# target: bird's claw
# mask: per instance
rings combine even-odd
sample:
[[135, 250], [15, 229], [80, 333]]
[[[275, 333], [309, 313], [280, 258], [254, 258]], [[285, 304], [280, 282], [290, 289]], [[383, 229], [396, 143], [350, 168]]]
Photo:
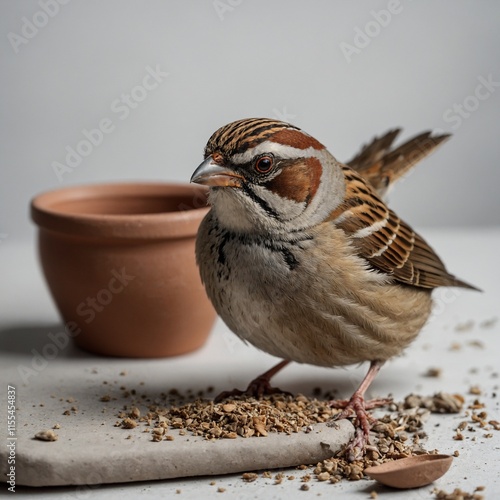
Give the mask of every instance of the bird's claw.
[[353, 439], [352, 439], [344, 450], [343, 453], [345, 457], [349, 462], [353, 462], [357, 460], [361, 460], [366, 452], [366, 448], [369, 442], [369, 436], [366, 436], [364, 432], [361, 428], [357, 428], [356, 433]]
[[371, 427], [378, 421], [366, 410], [382, 407], [392, 402], [392, 398], [384, 398], [365, 401], [361, 395], [355, 393], [350, 400], [333, 400], [329, 402], [330, 406], [334, 408], [342, 409], [343, 410], [331, 418], [333, 422], [346, 418], [355, 417], [355, 424], [356, 432], [355, 436], [344, 450], [344, 454], [350, 462], [361, 459], [365, 453], [367, 444], [369, 444], [370, 434]]

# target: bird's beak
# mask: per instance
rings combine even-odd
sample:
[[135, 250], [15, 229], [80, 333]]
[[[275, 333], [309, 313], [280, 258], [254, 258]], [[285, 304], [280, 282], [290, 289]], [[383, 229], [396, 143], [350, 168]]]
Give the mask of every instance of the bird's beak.
[[241, 187], [243, 177], [229, 168], [218, 165], [210, 155], [200, 164], [191, 177], [190, 182], [208, 186], [231, 187]]

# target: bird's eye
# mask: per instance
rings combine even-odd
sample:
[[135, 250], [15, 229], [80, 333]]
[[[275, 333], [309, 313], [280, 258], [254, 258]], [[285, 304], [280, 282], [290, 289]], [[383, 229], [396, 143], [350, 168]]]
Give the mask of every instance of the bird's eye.
[[273, 158], [269, 156], [262, 156], [256, 161], [255, 166], [256, 171], [263, 174], [268, 173], [271, 169], [273, 165]]

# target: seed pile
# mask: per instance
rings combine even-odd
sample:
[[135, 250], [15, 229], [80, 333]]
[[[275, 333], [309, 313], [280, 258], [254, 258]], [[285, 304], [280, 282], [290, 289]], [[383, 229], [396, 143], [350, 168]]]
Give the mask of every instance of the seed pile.
[[278, 394], [258, 400], [252, 398], [232, 399], [219, 403], [203, 400], [198, 400], [178, 406], [174, 404], [167, 408], [151, 406], [145, 415], [141, 416], [138, 408], [134, 407], [127, 412], [120, 412], [119, 417], [123, 419], [115, 424], [128, 429], [135, 428], [141, 421], [151, 429], [152, 439], [158, 441], [172, 439], [167, 431], [171, 429], [178, 429], [181, 435], [188, 433], [197, 436], [201, 436], [207, 439], [235, 439], [239, 437], [266, 436], [271, 432], [291, 434], [307, 430], [310, 425], [328, 421], [339, 411], [329, 407], [328, 402], [308, 398], [300, 394], [294, 397]]

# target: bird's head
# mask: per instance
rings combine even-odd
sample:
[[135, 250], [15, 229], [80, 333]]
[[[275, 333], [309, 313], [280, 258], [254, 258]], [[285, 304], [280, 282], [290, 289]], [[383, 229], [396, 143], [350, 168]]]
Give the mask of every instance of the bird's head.
[[293, 125], [275, 120], [263, 118], [255, 118], [236, 121], [222, 127], [211, 136], [205, 148], [205, 159], [192, 175], [191, 182], [209, 186], [209, 200], [221, 224], [234, 231], [259, 232], [300, 230], [321, 222], [343, 200], [345, 184], [342, 172], [337, 162], [320, 142]]

